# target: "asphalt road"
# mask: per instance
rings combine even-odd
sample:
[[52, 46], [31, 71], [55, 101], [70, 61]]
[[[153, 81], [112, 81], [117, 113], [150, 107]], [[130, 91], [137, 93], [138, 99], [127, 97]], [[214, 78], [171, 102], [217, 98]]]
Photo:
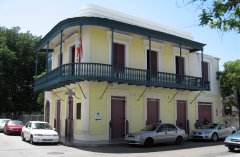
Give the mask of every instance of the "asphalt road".
[[236, 150], [235, 152], [229, 152], [227, 148], [223, 145], [223, 141], [215, 142], [217, 143], [203, 141], [199, 141], [195, 142], [189, 141], [183, 142], [185, 143], [179, 146], [172, 144], [157, 145], [151, 148], [137, 147], [128, 146], [114, 147], [102, 147], [80, 148], [73, 148], [60, 145], [54, 145], [44, 144], [32, 145], [27, 142], [21, 141], [21, 136], [7, 136], [0, 132], [0, 157], [55, 157], [53, 156], [60, 157], [155, 157], [153, 156], [160, 157], [221, 157], [240, 157], [240, 150]]

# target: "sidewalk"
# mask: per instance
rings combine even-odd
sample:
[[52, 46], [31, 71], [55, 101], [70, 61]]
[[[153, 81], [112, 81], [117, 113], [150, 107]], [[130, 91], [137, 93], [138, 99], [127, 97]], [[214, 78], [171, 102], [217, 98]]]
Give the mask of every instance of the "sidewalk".
[[59, 142], [61, 145], [73, 147], [109, 147], [120, 146], [124, 145], [124, 143], [123, 139], [110, 140], [109, 142], [109, 140], [103, 141], [82, 141], [74, 139], [64, 138], [66, 137], [60, 137], [60, 142]]

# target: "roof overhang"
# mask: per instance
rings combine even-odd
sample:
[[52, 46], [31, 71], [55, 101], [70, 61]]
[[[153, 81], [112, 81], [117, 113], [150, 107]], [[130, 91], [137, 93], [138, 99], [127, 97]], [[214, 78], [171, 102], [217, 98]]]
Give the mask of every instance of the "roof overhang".
[[73, 18], [69, 18], [64, 20], [60, 22], [54, 27], [53, 27], [51, 31], [47, 33], [47, 35], [42, 38], [39, 42], [36, 47], [36, 50], [39, 51], [51, 40], [55, 37], [62, 31], [70, 27], [84, 25], [89, 25], [100, 26], [108, 28], [115, 30], [127, 32], [152, 38], [155, 39], [169, 42], [184, 46], [189, 48], [190, 52], [201, 51], [206, 44], [205, 44], [191, 40], [174, 35], [163, 32], [158, 31], [151, 29], [141, 27], [134, 25], [121, 22], [105, 18], [95, 17], [75, 17]]

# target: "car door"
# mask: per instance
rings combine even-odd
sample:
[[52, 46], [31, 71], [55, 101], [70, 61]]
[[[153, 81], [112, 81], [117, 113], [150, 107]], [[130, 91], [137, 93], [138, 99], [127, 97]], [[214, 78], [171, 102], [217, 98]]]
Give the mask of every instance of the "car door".
[[156, 136], [154, 138], [154, 142], [157, 143], [165, 143], [167, 138], [167, 128], [166, 124], [161, 124], [163, 125], [160, 125], [158, 129], [156, 131]]
[[166, 124], [167, 126], [167, 131], [168, 129], [167, 134], [168, 135], [167, 138], [168, 136], [167, 142], [174, 142], [176, 139], [178, 135], [177, 133], [177, 129], [174, 125], [170, 124]]
[[227, 126], [226, 128], [226, 124], [220, 124], [218, 127], [218, 134], [219, 138], [227, 137], [225, 136], [228, 135], [228, 131], [229, 133]]
[[31, 127], [32, 123], [30, 123], [26, 126], [24, 134], [26, 139], [30, 140], [30, 135]]

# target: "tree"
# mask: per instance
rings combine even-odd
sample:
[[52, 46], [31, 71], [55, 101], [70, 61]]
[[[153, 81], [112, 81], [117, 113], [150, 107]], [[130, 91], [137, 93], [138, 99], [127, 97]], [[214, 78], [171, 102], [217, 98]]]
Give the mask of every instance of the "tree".
[[182, 0], [188, 3], [186, 4], [194, 3], [192, 4], [197, 4], [197, 6], [201, 8], [201, 12], [199, 16], [200, 24], [202, 26], [208, 25], [211, 28], [218, 29], [224, 31], [234, 30], [240, 33], [240, 0], [186, 0], [188, 1]]
[[[27, 112], [31, 112], [31, 110], [39, 110], [39, 104], [37, 103], [37, 99], [38, 95], [33, 92], [33, 82], [34, 82], [33, 78], [35, 70], [35, 47], [36, 43], [40, 40], [40, 37], [34, 36], [29, 32], [25, 33], [20, 33], [20, 27], [15, 27], [11, 29], [8, 29], [4, 27], [0, 27], [0, 88], [0, 108], [1, 108], [0, 112], [9, 113], [13, 113], [17, 115], [23, 111]], [[42, 61], [44, 60], [43, 56], [40, 56]], [[43, 67], [38, 67], [42, 70], [43, 70]]]
[[[224, 63], [224, 68], [223, 72], [220, 73], [220, 84], [221, 96], [222, 96], [225, 107], [229, 107], [234, 105], [234, 106], [238, 107], [239, 110], [240, 108], [240, 99], [239, 95], [240, 83], [240, 60], [235, 60], [237, 61], [231, 61]], [[233, 101], [234, 99], [233, 95], [234, 93], [235, 90], [237, 93], [237, 102]], [[238, 116], [240, 117], [240, 111]], [[240, 124], [240, 121], [239, 122]]]

